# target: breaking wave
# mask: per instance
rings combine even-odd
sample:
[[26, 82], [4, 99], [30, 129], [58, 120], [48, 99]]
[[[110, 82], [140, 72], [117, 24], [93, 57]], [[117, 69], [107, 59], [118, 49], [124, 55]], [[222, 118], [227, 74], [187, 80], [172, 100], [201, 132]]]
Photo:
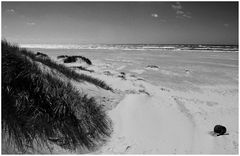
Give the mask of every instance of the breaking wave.
[[97, 49], [116, 50], [165, 50], [178, 51], [182, 50], [187, 51], [193, 51], [197, 50], [199, 51], [224, 52], [238, 52], [238, 46], [236, 45], [206, 45], [200, 44], [202, 45], [192, 44], [176, 44], [172, 45], [160, 44], [20, 44], [19, 46], [23, 48], [31, 48], [50, 49]]

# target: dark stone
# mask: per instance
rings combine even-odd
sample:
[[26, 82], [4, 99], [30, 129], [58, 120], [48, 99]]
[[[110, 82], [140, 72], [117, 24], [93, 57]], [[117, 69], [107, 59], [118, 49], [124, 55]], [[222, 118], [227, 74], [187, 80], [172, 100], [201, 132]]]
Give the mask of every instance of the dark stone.
[[36, 56], [47, 57], [49, 56], [45, 54], [40, 52], [38, 52], [37, 51]]
[[219, 134], [220, 135], [224, 135], [225, 134], [227, 130], [226, 127], [225, 127], [221, 125], [216, 125], [214, 128], [214, 132]]
[[123, 72], [119, 73], [122, 75], [125, 75], [125, 73]]
[[73, 56], [71, 56], [67, 57], [64, 61], [64, 63], [70, 63], [78, 61], [77, 60], [77, 58]]
[[92, 62], [87, 58], [83, 56], [73, 56], [61, 55], [56, 58], [60, 59], [63, 58], [64, 60], [63, 59], [64, 63], [69, 63], [76, 62], [78, 58], [79, 58], [85, 62], [89, 65], [92, 65]]
[[125, 74], [120, 73], [122, 74], [117, 76], [121, 78], [125, 80], [126, 80]]
[[147, 68], [160, 68], [158, 66], [154, 65], [148, 65]]
[[61, 55], [56, 57], [59, 59], [69, 57], [66, 55]]
[[75, 66], [77, 67], [73, 67], [71, 68], [76, 68], [81, 70], [90, 72], [90, 73], [94, 72], [94, 70], [90, 70], [84, 67], [80, 66]]

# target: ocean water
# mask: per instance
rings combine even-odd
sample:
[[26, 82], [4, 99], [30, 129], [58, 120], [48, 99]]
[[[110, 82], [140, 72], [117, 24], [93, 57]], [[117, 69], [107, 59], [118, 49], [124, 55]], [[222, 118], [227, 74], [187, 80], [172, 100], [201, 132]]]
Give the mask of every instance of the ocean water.
[[226, 45], [150, 45], [142, 44], [140, 45], [83, 45], [73, 45], [69, 46], [63, 45], [47, 45], [21, 45], [22, 47], [26, 47], [36, 52], [41, 52], [46, 54], [55, 59], [60, 55], [80, 55], [89, 58], [96, 65], [102, 62], [108, 66], [105, 70], [115, 70], [120, 72], [124, 72], [144, 78], [147, 81], [155, 85], [158, 85], [174, 89], [185, 90], [193, 90], [201, 91], [201, 88], [205, 86], [224, 85], [238, 87], [238, 46]]
[[238, 50], [238, 46], [236, 45], [214, 45], [188, 44], [22, 44], [19, 46], [23, 47], [30, 48], [53, 49], [98, 49], [117, 50], [169, 50], [174, 51], [185, 50], [192, 50], [190, 51], [196, 50], [207, 51], [222, 52], [226, 52], [228, 51], [233, 52], [237, 52]]

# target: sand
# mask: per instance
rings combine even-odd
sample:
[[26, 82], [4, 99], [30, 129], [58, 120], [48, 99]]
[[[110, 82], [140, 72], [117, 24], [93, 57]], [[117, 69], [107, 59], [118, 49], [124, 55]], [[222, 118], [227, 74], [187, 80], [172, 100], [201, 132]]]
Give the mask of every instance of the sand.
[[[134, 154], [205, 154], [233, 154], [238, 152], [238, 133], [237, 118], [238, 108], [233, 105], [237, 98], [234, 101], [230, 96], [228, 99], [215, 95], [215, 98], [206, 100], [208, 96], [212, 97], [211, 94], [184, 93], [162, 90], [154, 86], [149, 85], [146, 89], [151, 91], [150, 96], [142, 93], [134, 94], [129, 94], [119, 103], [115, 109], [109, 111], [109, 115], [112, 119], [114, 124], [114, 131], [111, 139], [107, 145], [99, 152], [103, 154], [121, 154], [125, 153]], [[217, 137], [211, 135], [211, 133], [215, 124], [221, 124], [226, 126], [230, 135], [226, 135]]]
[[[114, 93], [103, 92], [99, 90], [94, 92], [108, 98], [112, 98], [114, 102], [109, 102], [105, 104], [108, 108], [106, 112], [113, 121], [113, 132], [106, 144], [92, 154], [238, 154], [238, 148], [238, 58], [236, 53], [205, 53], [183, 52], [179, 53], [155, 52], [133, 52], [129, 53], [125, 52], [115, 54], [107, 52], [104, 54], [108, 58], [103, 58], [104, 51], [99, 53], [89, 52], [79, 52], [78, 54], [88, 57], [92, 60], [93, 64], [92, 66], [81, 65], [94, 71], [93, 73], [77, 70], [80, 73], [84, 73], [103, 80], [114, 89]], [[226, 126], [229, 135], [213, 136], [213, 127], [218, 124]], [[83, 87], [76, 84], [76, 88], [88, 88], [88, 84]], [[148, 65], [155, 65], [159, 68], [150, 69]], [[151, 58], [147, 61], [142, 58]], [[56, 58], [56, 53], [51, 57]], [[125, 73], [123, 77], [121, 71]], [[93, 88], [90, 90], [97, 90]]]

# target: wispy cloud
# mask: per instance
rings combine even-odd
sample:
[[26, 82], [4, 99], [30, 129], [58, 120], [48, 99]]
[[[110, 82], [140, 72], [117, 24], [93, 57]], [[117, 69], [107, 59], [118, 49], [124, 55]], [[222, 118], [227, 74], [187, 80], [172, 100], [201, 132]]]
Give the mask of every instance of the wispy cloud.
[[7, 9], [6, 12], [10, 14], [15, 14], [16, 13], [14, 9]]
[[158, 14], [154, 13], [152, 13], [151, 16], [155, 18], [158, 18]]
[[24, 15], [16, 13], [17, 12], [13, 9], [8, 9], [4, 11], [9, 14], [14, 15], [21, 18], [23, 23], [28, 26], [34, 26], [37, 24], [30, 19]]
[[183, 19], [188, 19], [192, 18], [192, 17], [189, 12], [186, 12], [184, 11], [182, 6], [180, 2], [176, 2], [175, 4], [171, 5], [173, 9], [176, 13], [176, 18]]
[[34, 22], [27, 22], [26, 24], [29, 26], [33, 26], [37, 24]]
[[153, 13], [150, 15], [154, 18], [157, 18], [158, 21], [160, 21], [160, 23], [164, 23], [168, 21], [167, 20], [160, 18], [158, 14], [157, 13]]
[[230, 24], [226, 23], [225, 22], [224, 27], [228, 28], [226, 27], [229, 27], [229, 25]]
[[172, 5], [172, 8], [176, 10], [181, 10], [182, 8], [182, 4], [181, 6], [180, 2], [176, 2], [176, 3]]

